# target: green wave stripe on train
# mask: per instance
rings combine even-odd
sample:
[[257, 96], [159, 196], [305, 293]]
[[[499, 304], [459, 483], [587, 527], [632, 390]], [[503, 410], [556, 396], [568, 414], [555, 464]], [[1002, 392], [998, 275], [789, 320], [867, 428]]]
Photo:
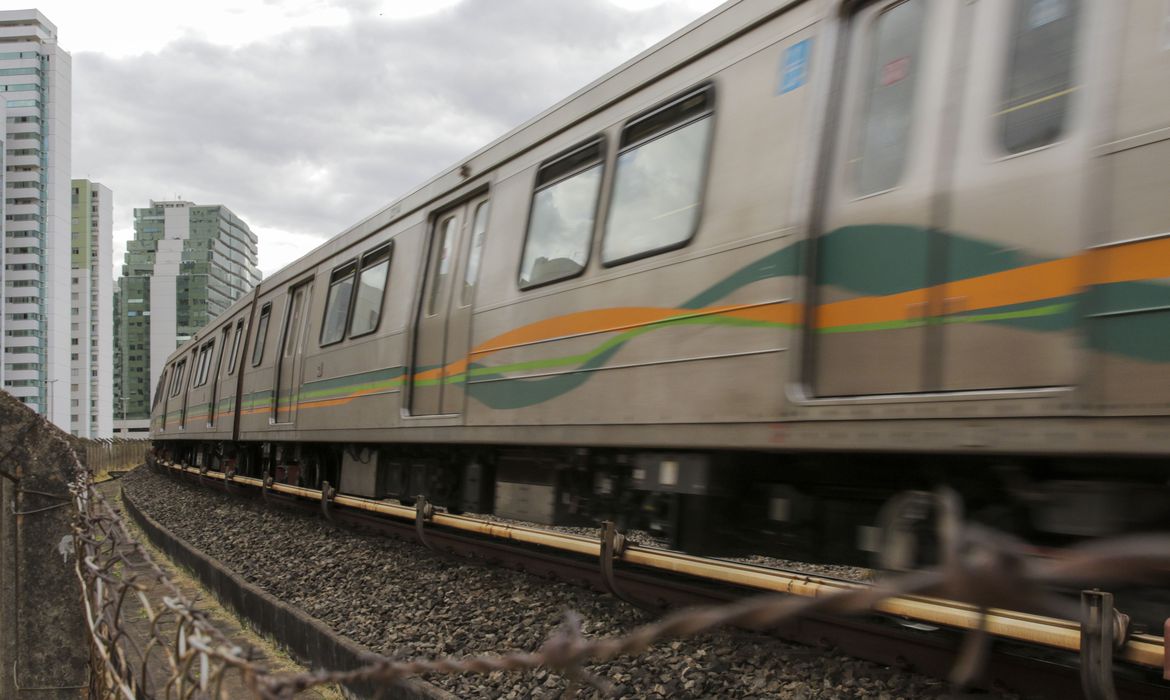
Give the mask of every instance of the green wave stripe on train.
[[[1124, 282], [1096, 286], [1083, 293], [923, 319], [900, 319], [816, 329], [818, 333], [860, 333], [936, 324], [992, 323], [1037, 332], [1065, 331], [1086, 324], [1085, 341], [1090, 348], [1152, 362], [1170, 362], [1170, 326], [1170, 285], [1151, 282]], [[882, 296], [924, 289], [928, 286], [926, 263], [931, 246], [942, 242], [947, 252], [943, 278], [930, 280], [935, 285], [1014, 270], [1050, 261], [976, 239], [911, 226], [869, 225], [844, 227], [820, 239], [818, 284], [839, 288], [860, 296]], [[574, 390], [605, 365], [631, 340], [661, 328], [688, 325], [789, 328], [797, 324], [738, 318], [717, 314], [701, 314], [656, 321], [618, 333], [585, 353], [495, 365], [473, 362], [464, 372], [448, 377], [420, 380], [419, 385], [466, 383], [471, 396], [491, 408], [504, 410], [533, 406]], [[777, 278], [802, 276], [808, 243], [800, 240], [748, 264], [679, 305], [677, 309], [698, 311], [714, 306], [733, 293], [753, 283]], [[281, 398], [282, 406], [294, 401], [306, 405], [398, 390], [407, 379], [405, 367], [395, 366], [351, 376], [306, 382], [295, 396]], [[271, 410], [272, 390], [262, 390], [245, 395], [241, 408], [244, 413]], [[531, 377], [507, 375], [535, 371], [557, 371], [551, 376]]]

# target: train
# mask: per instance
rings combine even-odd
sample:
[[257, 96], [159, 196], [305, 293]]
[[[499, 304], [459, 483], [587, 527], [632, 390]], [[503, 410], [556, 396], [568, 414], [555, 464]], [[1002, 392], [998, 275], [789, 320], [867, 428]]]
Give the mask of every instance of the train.
[[[176, 462], [355, 494], [549, 524], [616, 522], [653, 531], [686, 551], [774, 551], [815, 560], [867, 561], [884, 541], [883, 507], [900, 495], [950, 486], [964, 496], [966, 516], [1045, 544], [1165, 527], [1170, 523], [1170, 86], [1170, 7], [1149, 1], [1023, 0], [737, 0], [721, 6], [276, 272], [171, 354], [158, 371], [150, 418], [154, 452]], [[930, 537], [910, 527], [899, 535], [923, 545]]]

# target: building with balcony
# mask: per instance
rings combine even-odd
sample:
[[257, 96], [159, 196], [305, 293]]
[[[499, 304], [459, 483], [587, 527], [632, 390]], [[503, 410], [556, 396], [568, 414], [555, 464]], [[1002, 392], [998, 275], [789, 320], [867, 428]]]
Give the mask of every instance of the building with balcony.
[[72, 181], [72, 231], [70, 424], [73, 435], [91, 438], [107, 438], [113, 435], [113, 342], [112, 193], [108, 187], [88, 180], [76, 179]]
[[66, 430], [70, 429], [71, 343], [70, 164], [71, 58], [57, 43], [57, 28], [37, 10], [0, 10], [0, 99], [5, 103], [4, 124], [3, 294], [0, 344], [3, 357], [2, 381], [4, 389]]
[[152, 201], [150, 207], [134, 209], [134, 240], [129, 240], [116, 295], [115, 381], [114, 406], [118, 433], [140, 427], [149, 417], [151, 396], [169, 353], [258, 284], [261, 276], [257, 266], [257, 237], [242, 220], [223, 205], [198, 205], [185, 201]]

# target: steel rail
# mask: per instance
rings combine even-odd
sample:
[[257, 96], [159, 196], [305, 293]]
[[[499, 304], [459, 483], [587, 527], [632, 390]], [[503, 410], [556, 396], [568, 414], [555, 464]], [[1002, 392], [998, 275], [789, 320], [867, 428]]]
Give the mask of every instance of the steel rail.
[[[968, 631], [983, 629], [992, 636], [1078, 654], [1081, 647], [1081, 625], [1074, 621], [1002, 609], [992, 609], [984, 613], [970, 604], [920, 596], [900, 596], [887, 599], [876, 606], [877, 611], [914, 621]], [[813, 575], [694, 556], [672, 551], [628, 545], [617, 558], [621, 562], [659, 571], [763, 591], [814, 598], [850, 590], [867, 589], [869, 585]], [[601, 541], [585, 537], [443, 513], [435, 513], [427, 520], [435, 525], [487, 537], [549, 548], [594, 558], [601, 557]], [[1134, 634], [1119, 651], [1118, 657], [1126, 662], [1154, 669], [1163, 669], [1166, 655], [1164, 638], [1149, 634]], [[380, 502], [360, 497], [339, 495], [332, 498], [333, 504], [403, 520], [415, 521], [416, 508]], [[178, 465], [159, 460], [161, 464], [173, 470], [226, 482], [264, 488], [264, 480]], [[277, 483], [267, 486], [271, 491], [317, 501], [323, 497], [320, 490]]]

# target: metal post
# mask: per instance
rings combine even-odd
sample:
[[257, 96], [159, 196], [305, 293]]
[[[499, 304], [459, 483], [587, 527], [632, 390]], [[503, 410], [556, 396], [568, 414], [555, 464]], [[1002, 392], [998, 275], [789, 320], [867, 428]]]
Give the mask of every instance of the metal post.
[[1087, 700], [1118, 700], [1113, 675], [1113, 653], [1124, 643], [1128, 626], [1128, 616], [1117, 613], [1114, 608], [1114, 596], [1110, 593], [1094, 590], [1081, 592], [1081, 676], [1082, 688]]
[[416, 500], [416, 516], [415, 520], [417, 536], [421, 543], [428, 548], [434, 550], [436, 549], [427, 536], [425, 531], [424, 522], [432, 517], [434, 513], [434, 508], [427, 500], [425, 496], [419, 495]]
[[625, 536], [617, 532], [615, 524], [609, 520], [601, 522], [601, 542], [600, 563], [603, 580], [609, 592], [620, 600], [636, 607], [644, 608], [648, 607], [627, 594], [617, 584], [614, 573], [614, 561], [620, 557], [625, 547]]

